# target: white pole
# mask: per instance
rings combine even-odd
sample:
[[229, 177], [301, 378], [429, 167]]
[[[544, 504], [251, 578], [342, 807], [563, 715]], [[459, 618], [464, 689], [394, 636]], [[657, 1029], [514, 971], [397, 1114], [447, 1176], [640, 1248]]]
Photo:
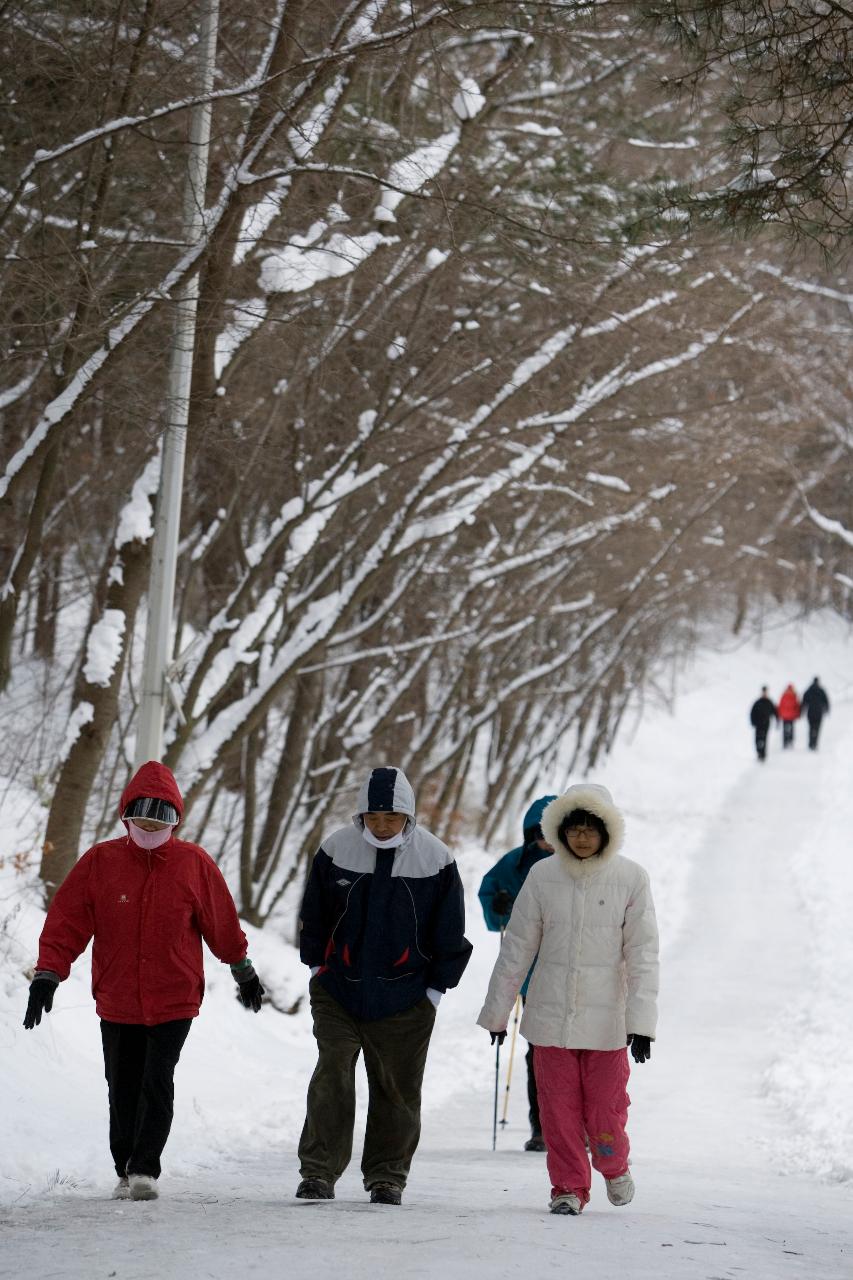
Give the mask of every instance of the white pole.
[[[198, 272], [176, 294], [176, 317], [166, 407], [166, 423], [162, 445], [162, 463], [156, 515], [148, 600], [148, 613], [136, 747], [136, 767], [147, 760], [161, 759], [172, 627], [185, 453], [199, 285]], [[187, 245], [198, 243], [203, 233], [212, 106], [205, 101], [192, 108], [190, 127], [190, 146], [185, 185], [183, 225]], [[198, 96], [207, 97], [213, 89], [218, 23], [219, 0], [204, 0], [198, 47]]]

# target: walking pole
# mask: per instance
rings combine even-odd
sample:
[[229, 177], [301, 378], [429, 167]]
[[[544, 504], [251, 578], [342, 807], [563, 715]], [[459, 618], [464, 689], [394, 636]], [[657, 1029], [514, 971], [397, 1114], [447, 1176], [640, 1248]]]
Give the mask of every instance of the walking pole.
[[498, 1107], [499, 1079], [499, 1065], [501, 1041], [497, 1038], [496, 1045], [495, 1070], [495, 1086], [494, 1101], [493, 1124], [493, 1132], [492, 1151], [496, 1150], [497, 1123]]
[[514, 1015], [509, 1061], [508, 1065], [502, 1117], [500, 1123], [501, 1127], [505, 1127], [507, 1123], [507, 1118], [515, 1048], [518, 1034], [521, 1000], [520, 994], [516, 999]]
[[[495, 1072], [495, 1084], [493, 1118], [493, 1131], [492, 1150], [495, 1152], [496, 1148], [499, 1084], [499, 1067], [501, 1040], [499, 1037], [496, 1041]], [[505, 930], [505, 926], [503, 924], [500, 929], [501, 947], [503, 942]]]

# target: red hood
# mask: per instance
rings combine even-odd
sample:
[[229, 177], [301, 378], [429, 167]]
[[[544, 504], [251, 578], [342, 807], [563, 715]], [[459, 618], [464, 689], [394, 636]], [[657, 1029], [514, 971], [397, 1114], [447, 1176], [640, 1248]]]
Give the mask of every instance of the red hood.
[[131, 800], [145, 797], [165, 800], [174, 805], [178, 812], [179, 819], [183, 819], [184, 807], [183, 799], [174, 776], [167, 767], [156, 761], [148, 761], [139, 768], [123, 791], [120, 801], [119, 814], [121, 818]]

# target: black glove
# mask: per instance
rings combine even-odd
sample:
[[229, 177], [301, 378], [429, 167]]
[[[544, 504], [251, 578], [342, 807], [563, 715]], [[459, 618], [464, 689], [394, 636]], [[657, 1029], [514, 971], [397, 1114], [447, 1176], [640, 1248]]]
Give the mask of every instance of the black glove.
[[627, 1042], [631, 1049], [632, 1057], [636, 1063], [642, 1063], [649, 1059], [651, 1055], [651, 1040], [648, 1036], [632, 1034], [627, 1036]]
[[57, 984], [53, 979], [36, 976], [30, 985], [28, 1003], [23, 1024], [25, 1029], [32, 1029], [41, 1022], [42, 1013], [51, 1011]]
[[497, 1043], [500, 1047], [503, 1043], [507, 1034], [506, 1029], [501, 1031], [490, 1031], [491, 1045]]
[[238, 992], [239, 998], [245, 1008], [258, 1012], [261, 1007], [262, 999], [265, 991], [249, 959], [245, 957], [243, 961], [230, 966], [232, 975], [238, 986]]
[[261, 984], [258, 975], [254, 974], [245, 981], [238, 983], [238, 990], [239, 998], [245, 1008], [251, 1009], [255, 1012], [260, 1011], [265, 990]]
[[502, 917], [510, 915], [513, 905], [513, 899], [509, 892], [503, 889], [499, 889], [493, 896], [492, 901], [492, 909], [495, 914]]

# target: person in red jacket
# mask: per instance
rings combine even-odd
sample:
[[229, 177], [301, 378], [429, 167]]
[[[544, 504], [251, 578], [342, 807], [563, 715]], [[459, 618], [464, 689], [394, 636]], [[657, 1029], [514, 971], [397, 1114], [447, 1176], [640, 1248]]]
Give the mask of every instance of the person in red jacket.
[[801, 706], [793, 685], [789, 683], [779, 701], [777, 709], [783, 732], [783, 749], [793, 745], [794, 733], [794, 723], [800, 717]]
[[36, 972], [30, 988], [24, 1027], [31, 1030], [52, 1007], [56, 986], [68, 976], [72, 964], [92, 940], [92, 988], [101, 1027], [110, 1112], [109, 1142], [119, 1180], [112, 1198], [141, 1200], [156, 1199], [163, 1152], [173, 1118], [173, 1075], [193, 1019], [198, 1015], [204, 991], [202, 939], [219, 960], [230, 965], [244, 1007], [259, 1011], [264, 990], [247, 955], [247, 944], [230, 891], [214, 860], [199, 846], [177, 838], [174, 833], [183, 816], [183, 799], [171, 770], [151, 760], [138, 770], [122, 794], [119, 812], [127, 834], [92, 846], [75, 865], [56, 893], [41, 934]]

